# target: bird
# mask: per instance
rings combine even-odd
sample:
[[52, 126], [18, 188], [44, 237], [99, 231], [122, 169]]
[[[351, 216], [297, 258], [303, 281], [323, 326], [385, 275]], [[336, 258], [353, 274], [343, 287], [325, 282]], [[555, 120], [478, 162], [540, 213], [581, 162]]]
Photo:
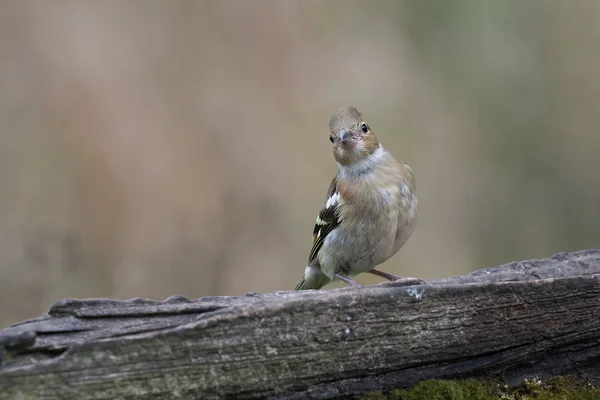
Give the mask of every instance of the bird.
[[361, 273], [370, 273], [391, 281], [412, 281], [415, 285], [425, 282], [415, 278], [404, 278], [375, 269], [376, 266], [386, 261], [399, 251], [412, 234], [417, 220], [418, 203], [415, 180], [412, 170], [406, 163], [397, 161], [381, 144], [359, 110], [354, 106], [338, 108], [332, 115], [329, 122], [329, 137], [338, 169], [328, 189], [324, 206], [318, 214], [313, 231], [313, 239], [308, 261], [302, 280], [297, 285], [295, 290], [320, 289], [333, 281], [342, 281], [351, 287], [360, 288], [360, 284], [351, 278]]

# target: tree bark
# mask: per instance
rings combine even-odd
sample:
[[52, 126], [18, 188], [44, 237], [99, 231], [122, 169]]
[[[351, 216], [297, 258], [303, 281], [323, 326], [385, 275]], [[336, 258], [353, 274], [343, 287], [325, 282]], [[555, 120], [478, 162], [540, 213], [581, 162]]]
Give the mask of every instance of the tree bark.
[[560, 254], [548, 259], [515, 262], [461, 276], [430, 280], [425, 285], [401, 287], [391, 282], [368, 287], [296, 292], [291, 291], [230, 297], [211, 297], [192, 300], [175, 296], [161, 302], [142, 299], [122, 301], [106, 299], [64, 300], [52, 305], [46, 315], [11, 326], [0, 333], [0, 399], [33, 398], [37, 399], [194, 398], [255, 398], [318, 399], [341, 398], [370, 391], [408, 387], [421, 380], [435, 378], [458, 378], [493, 375], [511, 386], [534, 376], [544, 379], [555, 375], [578, 375], [600, 385], [600, 249]]

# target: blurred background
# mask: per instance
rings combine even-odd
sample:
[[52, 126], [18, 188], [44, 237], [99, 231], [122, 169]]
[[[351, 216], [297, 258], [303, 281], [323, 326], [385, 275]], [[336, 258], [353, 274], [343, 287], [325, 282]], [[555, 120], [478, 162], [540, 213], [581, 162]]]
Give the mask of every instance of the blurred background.
[[[191, 298], [292, 289], [304, 273], [314, 221], [336, 168], [328, 139], [328, 117], [338, 106], [357, 105], [387, 149], [414, 168], [420, 201], [420, 221], [411, 239], [397, 255], [380, 267], [390, 273], [429, 278], [453, 275], [515, 260], [548, 257], [557, 252], [597, 247], [600, 241], [600, 2], [595, 0], [315, 1], [164, 1], [122, 0], [0, 1], [0, 327], [44, 313], [52, 302], [67, 297], [163, 298], [177, 293]], [[370, 285], [382, 279], [360, 275], [359, 282]]]

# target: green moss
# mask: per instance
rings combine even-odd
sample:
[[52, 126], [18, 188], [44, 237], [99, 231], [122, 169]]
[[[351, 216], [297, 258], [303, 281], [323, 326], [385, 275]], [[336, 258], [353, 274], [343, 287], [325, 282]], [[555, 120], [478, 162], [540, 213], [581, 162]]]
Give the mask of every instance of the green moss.
[[471, 379], [462, 381], [456, 380], [436, 380], [421, 382], [409, 390], [395, 391], [394, 395], [399, 399], [406, 400], [419, 400], [423, 399], [438, 400], [487, 400], [495, 397], [497, 390], [495, 385], [491, 385], [485, 381]]
[[536, 400], [600, 400], [600, 388], [593, 386], [584, 380], [573, 377], [556, 377], [545, 381], [533, 380], [526, 381], [518, 388], [514, 392], [514, 396], [515, 400], [535, 399]]
[[496, 400], [500, 399], [511, 400], [600, 400], [600, 388], [594, 387], [582, 379], [571, 377], [558, 377], [543, 381], [536, 379], [527, 380], [519, 387], [511, 389], [495, 381], [474, 379], [460, 380], [432, 380], [421, 382], [410, 389], [400, 390], [393, 390], [387, 393], [375, 392], [360, 396], [356, 399], [373, 400]]
[[496, 384], [481, 380], [470, 379], [461, 381], [457, 380], [433, 380], [421, 382], [410, 389], [402, 390], [394, 390], [388, 393], [374, 392], [357, 398], [367, 400], [381, 400], [386, 399], [403, 400], [479, 400], [498, 399], [498, 390]]

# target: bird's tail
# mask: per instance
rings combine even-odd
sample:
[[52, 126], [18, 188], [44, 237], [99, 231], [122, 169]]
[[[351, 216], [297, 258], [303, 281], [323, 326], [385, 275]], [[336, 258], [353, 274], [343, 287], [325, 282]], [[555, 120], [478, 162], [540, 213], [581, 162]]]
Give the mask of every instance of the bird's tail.
[[302, 279], [296, 286], [294, 290], [303, 290], [305, 287], [305, 281], [306, 283], [305, 279]]
[[319, 282], [316, 280], [309, 280], [303, 279], [296, 285], [295, 290], [308, 290], [313, 289], [317, 290], [322, 288], [326, 284], [324, 283]]
[[319, 270], [317, 271], [312, 271], [308, 274], [306, 273], [301, 281], [296, 285], [295, 290], [308, 290], [313, 289], [317, 290], [321, 288], [330, 282], [330, 279]]

